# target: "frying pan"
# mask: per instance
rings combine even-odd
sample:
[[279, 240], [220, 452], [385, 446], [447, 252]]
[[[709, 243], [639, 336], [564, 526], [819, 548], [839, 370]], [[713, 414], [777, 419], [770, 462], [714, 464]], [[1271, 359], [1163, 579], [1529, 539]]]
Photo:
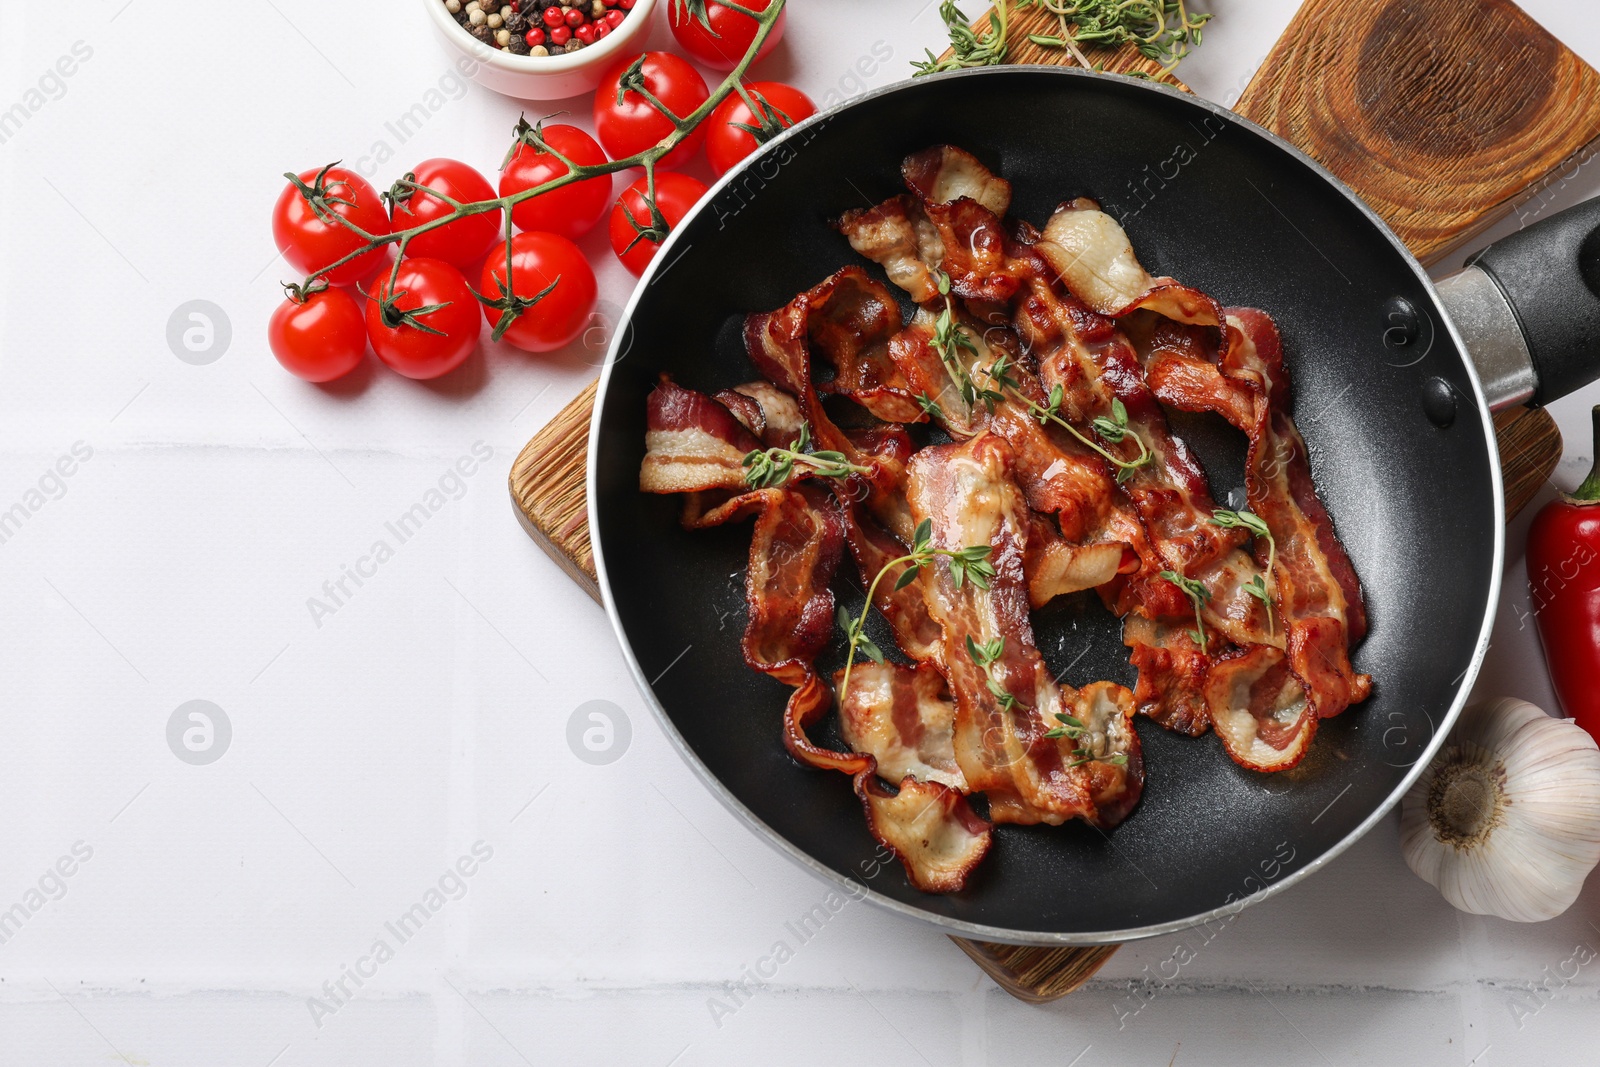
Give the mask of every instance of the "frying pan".
[[[839, 889], [961, 936], [1019, 943], [1104, 943], [1164, 933], [1231, 912], [1294, 884], [1347, 848], [1391, 808], [1436, 751], [1470, 691], [1488, 642], [1501, 579], [1504, 507], [1490, 407], [1559, 396], [1596, 376], [1584, 340], [1600, 335], [1600, 200], [1493, 245], [1466, 272], [1437, 288], [1400, 242], [1354, 194], [1303, 153], [1223, 108], [1150, 82], [1052, 67], [993, 67], [902, 83], [848, 102], [789, 131], [720, 182], [662, 248], [633, 298], [602, 375], [590, 445], [590, 521], [600, 588], [632, 673], [670, 738], [711, 790], [768, 842]], [[1013, 214], [1042, 225], [1058, 202], [1088, 194], [1122, 220], [1144, 265], [1233, 304], [1266, 308], [1280, 325], [1315, 480], [1364, 586], [1372, 628], [1352, 658], [1377, 683], [1371, 700], [1321, 724], [1308, 758], [1292, 772], [1264, 776], [1233, 764], [1213, 737], [1186, 738], [1139, 720], [1148, 776], [1140, 806], [1109, 834], [1085, 825], [998, 828], [991, 852], [962, 893], [935, 897], [911, 888], [896, 862], [883, 863], [846, 777], [797, 765], [779, 742], [787, 687], [744, 667], [739, 651], [749, 524], [688, 533], [679, 527], [680, 500], [639, 492], [647, 396], [661, 372], [707, 392], [754, 378], [739, 337], [745, 314], [773, 309], [857, 257], [828, 220], [899, 192], [903, 156], [939, 142], [963, 146], [1014, 184]], [[1087, 593], [1034, 613], [1039, 648], [1066, 683], [1135, 682], [1117, 620]], [[1243, 506], [1244, 437], [1212, 417], [1171, 413], [1174, 429], [1203, 457], [1216, 497]], [[834, 587], [841, 603], [858, 610], [863, 596], [847, 561]], [[842, 665], [842, 636], [818, 664], [827, 671]], [[886, 628], [868, 631], [889, 648]]]

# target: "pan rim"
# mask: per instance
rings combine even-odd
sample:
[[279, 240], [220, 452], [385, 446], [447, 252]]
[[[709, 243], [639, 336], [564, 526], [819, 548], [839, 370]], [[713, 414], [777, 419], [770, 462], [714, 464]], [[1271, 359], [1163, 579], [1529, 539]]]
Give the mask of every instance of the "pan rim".
[[1315, 860], [1246, 897], [1182, 919], [1109, 931], [1026, 931], [969, 922], [934, 913], [883, 894], [815, 859], [759, 818], [700, 759], [667, 714], [636, 657], [611, 590], [602, 539], [596, 465], [601, 423], [613, 369], [626, 353], [636, 307], [655, 277], [675, 264], [677, 239], [729, 184], [794, 137], [850, 109], [891, 94], [916, 90], [917, 85], [964, 78], [1042, 74], [1053, 77], [1110, 78], [1141, 91], [1164, 94], [1209, 111], [1223, 121], [1240, 125], [1298, 160], [1357, 208], [1400, 255], [1430, 295], [1437, 318], [1451, 338], [1466, 369], [1486, 443], [1496, 440], [1492, 414], [1466, 343], [1451, 320], [1427, 270], [1365, 201], [1318, 161], [1270, 131], [1210, 100], [1158, 83], [1117, 74], [1050, 65], [1018, 64], [964, 69], [916, 79], [904, 79], [846, 100], [790, 128], [747, 157], [715, 183], [669, 236], [636, 285], [624, 309], [600, 373], [590, 427], [586, 473], [587, 508], [593, 558], [604, 608], [634, 683], [675, 750], [713, 795], [762, 839], [807, 872], [852, 897], [951, 935], [997, 943], [1041, 946], [1106, 945], [1159, 936], [1232, 915], [1294, 886], [1345, 852], [1391, 812], [1433, 760], [1470, 697], [1490, 643], [1502, 586], [1506, 532], [1503, 476], [1497, 455], [1489, 456], [1493, 511], [1493, 547], [1485, 610], [1474, 649], [1455, 696], [1426, 747], [1392, 791], [1365, 819]]

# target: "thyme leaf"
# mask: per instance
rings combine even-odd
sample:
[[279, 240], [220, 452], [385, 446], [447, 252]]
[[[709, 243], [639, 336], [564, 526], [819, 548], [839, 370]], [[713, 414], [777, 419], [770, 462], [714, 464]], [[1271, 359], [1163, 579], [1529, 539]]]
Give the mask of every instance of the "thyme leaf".
[[809, 425], [802, 424], [798, 437], [786, 448], [754, 449], [743, 457], [744, 481], [753, 489], [780, 487], [787, 483], [796, 467], [801, 467], [820, 477], [843, 479], [854, 473], [871, 474], [871, 468], [850, 463], [847, 456], [837, 451], [808, 452], [811, 441]]
[[1207, 635], [1202, 616], [1202, 606], [1211, 600], [1211, 593], [1200, 581], [1183, 576], [1174, 570], [1162, 570], [1159, 576], [1176, 587], [1186, 595], [1193, 605], [1195, 613], [1196, 629], [1187, 633], [1200, 647], [1202, 654], [1208, 654]]
[[[1238, 528], [1247, 530], [1256, 538], [1265, 538], [1268, 546], [1268, 561], [1265, 574], [1270, 576], [1274, 569], [1276, 549], [1275, 539], [1265, 521], [1252, 512], [1217, 509], [1209, 520], [1212, 524], [1224, 528]], [[1263, 574], [1258, 574], [1242, 588], [1246, 593], [1259, 600], [1266, 607], [1269, 634], [1274, 631], [1274, 610], [1272, 597]]]

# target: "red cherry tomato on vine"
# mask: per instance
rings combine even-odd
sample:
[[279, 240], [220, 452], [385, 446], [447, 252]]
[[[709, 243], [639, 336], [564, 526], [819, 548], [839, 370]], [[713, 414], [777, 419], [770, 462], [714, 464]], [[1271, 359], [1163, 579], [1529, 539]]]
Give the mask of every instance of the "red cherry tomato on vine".
[[706, 146], [708, 160], [716, 176], [720, 177], [759, 147], [756, 137], [739, 126], [747, 126], [772, 131], [763, 135], [762, 143], [789, 127], [817, 113], [817, 108], [810, 98], [796, 88], [777, 82], [754, 82], [745, 88], [762, 112], [759, 118], [737, 93], [728, 96], [712, 113], [707, 122], [708, 130]]
[[[690, 12], [688, 3], [683, 0], [669, 0], [669, 16], [672, 32], [681, 48], [696, 60], [714, 69], [731, 70], [738, 64], [753, 42], [757, 28], [756, 20], [712, 0], [705, 4], [709, 28]], [[766, 56], [778, 42], [783, 33], [787, 11], [780, 13], [775, 24], [763, 44], [757, 59]], [[773, 0], [742, 0], [741, 6], [764, 13]]]
[[366, 308], [367, 330], [376, 354], [386, 365], [405, 376], [421, 380], [436, 378], [460, 366], [474, 349], [481, 327], [477, 301], [459, 270], [443, 260], [407, 257], [402, 261], [391, 291], [389, 274], [384, 274]]
[[[501, 229], [501, 211], [467, 216], [413, 237], [406, 254], [419, 257], [440, 259], [462, 268], [474, 267], [496, 241]], [[436, 158], [419, 163], [412, 173], [412, 181], [464, 203], [493, 199], [496, 195], [488, 181], [474, 168], [455, 160]], [[394, 231], [412, 228], [447, 215], [453, 210], [448, 203], [420, 190], [413, 190], [390, 211]]]
[[[640, 235], [639, 228], [652, 228], [652, 216], [646, 203], [647, 179], [642, 178], [628, 187], [613, 207], [609, 225], [611, 244], [620, 261], [635, 276], [641, 275], [660, 247], [660, 242]], [[705, 184], [689, 176], [668, 172], [656, 175], [656, 205], [670, 227], [675, 227], [708, 190]], [[630, 225], [630, 217], [638, 226]]]
[[357, 300], [345, 289], [330, 288], [315, 292], [301, 300], [287, 299], [274, 312], [269, 322], [269, 345], [281, 365], [292, 374], [306, 381], [320, 383], [334, 380], [354, 370], [360, 363], [366, 350], [367, 336], [363, 313]]
[[[594, 122], [599, 139], [612, 159], [621, 159], [653, 147], [675, 131], [673, 123], [636, 91], [630, 90], [617, 103], [617, 91], [622, 77], [639, 57], [635, 55], [618, 61], [604, 76], [594, 98]], [[707, 100], [710, 94], [703, 77], [688, 62], [667, 52], [649, 52], [644, 54], [642, 70], [645, 88], [678, 117], [687, 116]], [[703, 122], [656, 165], [668, 169], [684, 166], [694, 157], [705, 137]]]
[[[592, 230], [604, 215], [612, 199], [613, 182], [610, 175], [601, 175], [543, 193], [519, 203], [512, 208], [513, 223], [518, 229], [554, 233], [575, 240]], [[505, 165], [499, 183], [499, 195], [507, 196], [536, 187], [568, 173], [568, 167], [554, 155], [526, 142], [520, 142]], [[590, 135], [575, 126], [556, 124], [540, 127], [538, 133], [550, 149], [582, 167], [607, 163], [606, 153]]]
[[[276, 246], [293, 268], [308, 275], [363, 247], [364, 239], [333, 218], [324, 219], [300, 189], [290, 182], [281, 193], [272, 211], [272, 228]], [[390, 234], [390, 221], [379, 194], [368, 181], [346, 168], [333, 166], [301, 173], [298, 179], [320, 200], [324, 211], [344, 218], [374, 236]], [[381, 264], [383, 251], [377, 248], [322, 276], [331, 285], [349, 285], [367, 276]]]
[[[552, 233], [529, 232], [516, 235], [511, 242], [511, 290], [519, 297], [531, 298], [546, 293], [536, 304], [523, 310], [503, 334], [504, 340], [528, 352], [546, 352], [562, 348], [578, 336], [587, 325], [597, 297], [596, 277], [582, 252], [569, 239]], [[497, 298], [505, 292], [506, 260], [503, 245], [484, 262], [479, 292]], [[484, 314], [491, 327], [497, 326], [506, 311], [484, 305]]]

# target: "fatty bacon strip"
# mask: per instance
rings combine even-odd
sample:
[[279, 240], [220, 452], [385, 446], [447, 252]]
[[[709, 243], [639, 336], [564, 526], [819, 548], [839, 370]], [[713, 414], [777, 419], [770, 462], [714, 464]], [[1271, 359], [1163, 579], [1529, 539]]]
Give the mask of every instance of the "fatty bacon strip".
[[1058, 824], [1077, 817], [1104, 828], [1118, 824], [1135, 805], [1142, 789], [1143, 771], [1138, 738], [1132, 727], [1133, 695], [1122, 686], [1100, 681], [1078, 690], [1059, 686], [1034, 644], [1024, 566], [1033, 521], [1010, 471], [1011, 448], [997, 435], [982, 434], [962, 444], [927, 447], [912, 457], [908, 493], [914, 517], [929, 524], [934, 548], [956, 551], [975, 545], [987, 546], [994, 573], [984, 588], [970, 580], [958, 581], [953, 568], [935, 563], [924, 572], [924, 594], [930, 616], [942, 627], [946, 679], [955, 699], [953, 754], [969, 788], [986, 794], [994, 822]]
[[[913, 322], [926, 337], [941, 303], [937, 277], [943, 273], [980, 350], [1021, 348], [1021, 388], [1036, 400], [1059, 385], [1062, 417], [1083, 432], [1121, 403], [1129, 435], [1121, 442], [1099, 441], [1108, 453], [1128, 463], [1137, 457], [1129, 442], [1140, 441], [1153, 455], [1113, 486], [1105, 460], [1079, 449], [1102, 474], [1061, 479], [1067, 464], [1033, 465], [1036, 472], [1057, 475], [1053, 485], [1027, 475], [1040, 441], [1019, 435], [1014, 404], [941, 411], [940, 425], [959, 438], [987, 427], [1008, 437], [1030, 505], [1056, 515], [1063, 535], [1098, 540], [1120, 535], [1136, 563], [1099, 587], [1103, 598], [1125, 618], [1125, 638], [1140, 676], [1135, 694], [1140, 710], [1170, 728], [1197, 735], [1214, 723], [1229, 755], [1254, 770], [1286, 770], [1304, 757], [1317, 721], [1365, 698], [1371, 683], [1349, 667], [1348, 646], [1365, 632], [1359, 585], [1311, 483], [1303, 445], [1288, 413], [1288, 384], [1275, 328], [1264, 313], [1243, 308], [1227, 312], [1205, 294], [1144, 272], [1119, 225], [1089, 200], [1072, 201], [1056, 211], [1042, 235], [1023, 222], [1001, 220], [1010, 197], [970, 154], [942, 145], [908, 158], [902, 171], [911, 194], [842, 217], [839, 226], [857, 250], [876, 262], [924, 309]], [[1248, 532], [1219, 527], [1204, 471], [1167, 427], [1157, 397], [1185, 410], [1219, 411], [1252, 440], [1246, 488], [1250, 506], [1267, 524], [1278, 550], [1269, 575], [1263, 544], [1247, 550]], [[902, 341], [890, 349], [911, 385], [947, 408], [951, 380], [936, 351]], [[1192, 600], [1163, 570], [1198, 583], [1206, 648], [1197, 643]], [[1185, 359], [1180, 365], [1171, 342], [1151, 352], [1152, 322], [1165, 343], [1179, 338]], [[987, 353], [972, 361], [978, 386], [993, 385], [981, 376]]]

